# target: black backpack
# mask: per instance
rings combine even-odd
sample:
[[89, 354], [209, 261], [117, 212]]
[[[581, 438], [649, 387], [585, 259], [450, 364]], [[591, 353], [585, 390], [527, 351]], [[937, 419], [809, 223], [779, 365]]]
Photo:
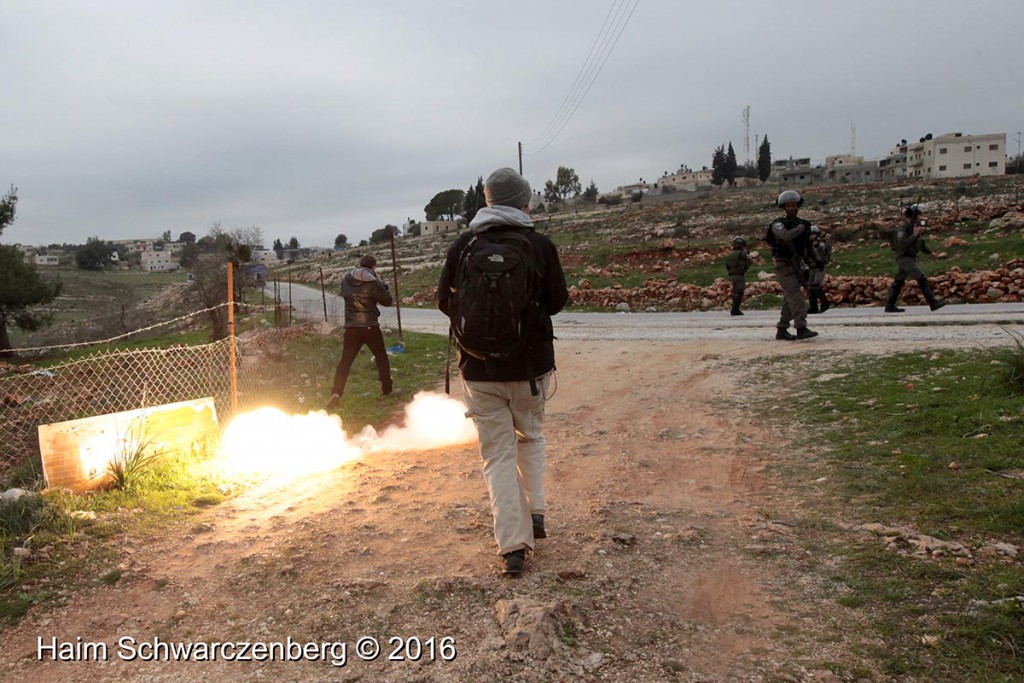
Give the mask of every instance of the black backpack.
[[539, 299], [540, 277], [532, 244], [524, 232], [505, 230], [476, 234], [463, 249], [458, 260], [450, 309], [451, 331], [463, 351], [483, 361], [505, 361], [523, 356], [539, 322]]

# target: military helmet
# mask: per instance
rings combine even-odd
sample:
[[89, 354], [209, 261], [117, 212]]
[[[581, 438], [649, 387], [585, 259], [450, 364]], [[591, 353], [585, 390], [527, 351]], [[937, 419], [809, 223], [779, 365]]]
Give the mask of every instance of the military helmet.
[[777, 207], [782, 207], [785, 203], [794, 202], [799, 206], [802, 206], [804, 200], [801, 194], [795, 190], [786, 190], [779, 195], [776, 201]]
[[813, 234], [821, 234], [822, 230], [821, 229], [818, 225], [812, 225], [810, 228], [810, 233]]
[[913, 218], [919, 216], [924, 212], [920, 204], [913, 204], [906, 207], [904, 213], [907, 218]]
[[735, 236], [732, 240], [731, 244], [735, 247], [737, 246], [741, 247], [745, 247], [747, 243], [745, 239], [741, 236]]

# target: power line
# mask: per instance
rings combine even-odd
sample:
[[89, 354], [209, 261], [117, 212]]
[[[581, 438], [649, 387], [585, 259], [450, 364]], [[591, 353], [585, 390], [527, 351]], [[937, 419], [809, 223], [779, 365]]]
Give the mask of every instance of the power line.
[[602, 39], [609, 21], [616, 8], [618, 0], [614, 0], [611, 5], [600, 30], [593, 42], [587, 57], [580, 69], [577, 75], [555, 115], [542, 132], [536, 138], [524, 144], [528, 146], [534, 144], [543, 138], [553, 127], [566, 108], [568, 101], [580, 82], [581, 78], [588, 69], [596, 47]]
[[556, 125], [556, 128], [540, 146], [526, 153], [531, 154], [537, 154], [548, 148], [562, 132], [580, 106], [605, 65], [634, 11], [639, 1], [635, 0], [627, 16], [625, 11], [629, 0], [625, 0], [616, 12], [612, 22], [611, 28], [605, 36], [596, 58], [588, 67], [587, 72], [576, 90], [576, 94], [571, 97], [571, 109], [565, 111]]
[[[599, 52], [603, 50], [603, 57], [599, 57], [592, 62], [589, 68], [590, 75], [586, 75], [577, 88], [577, 92], [586, 83], [585, 89], [577, 96], [568, 98], [574, 101], [572, 108], [563, 115], [555, 130], [548, 135], [549, 139], [536, 149], [528, 150], [526, 154], [537, 154], [548, 148], [558, 137], [572, 118], [596, 81], [632, 16], [640, 0], [635, 0], [627, 15], [624, 10], [628, 4], [628, 0], [621, 5], [621, 12], [616, 12], [616, 17], [612, 22], [612, 27], [605, 37], [604, 44], [608, 48], [600, 47]], [[609, 38], [615, 33], [614, 39]]]

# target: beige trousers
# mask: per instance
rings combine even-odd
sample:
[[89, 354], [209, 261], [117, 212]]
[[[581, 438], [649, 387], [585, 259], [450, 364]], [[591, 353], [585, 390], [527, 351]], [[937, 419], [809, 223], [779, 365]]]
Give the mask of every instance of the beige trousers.
[[550, 374], [537, 379], [538, 396], [531, 395], [529, 382], [463, 381], [464, 398], [478, 429], [484, 477], [488, 488], [492, 511], [494, 535], [501, 555], [526, 547], [534, 546], [531, 514], [543, 514], [545, 509], [544, 478], [546, 440], [543, 434], [544, 398], [548, 388]]

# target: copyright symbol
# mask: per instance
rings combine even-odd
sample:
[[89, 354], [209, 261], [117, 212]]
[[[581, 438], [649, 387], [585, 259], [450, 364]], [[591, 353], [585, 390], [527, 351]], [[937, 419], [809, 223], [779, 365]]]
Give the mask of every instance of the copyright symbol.
[[356, 653], [363, 661], [374, 661], [379, 655], [381, 651], [381, 647], [379, 643], [374, 637], [364, 636], [359, 639], [356, 643]]

